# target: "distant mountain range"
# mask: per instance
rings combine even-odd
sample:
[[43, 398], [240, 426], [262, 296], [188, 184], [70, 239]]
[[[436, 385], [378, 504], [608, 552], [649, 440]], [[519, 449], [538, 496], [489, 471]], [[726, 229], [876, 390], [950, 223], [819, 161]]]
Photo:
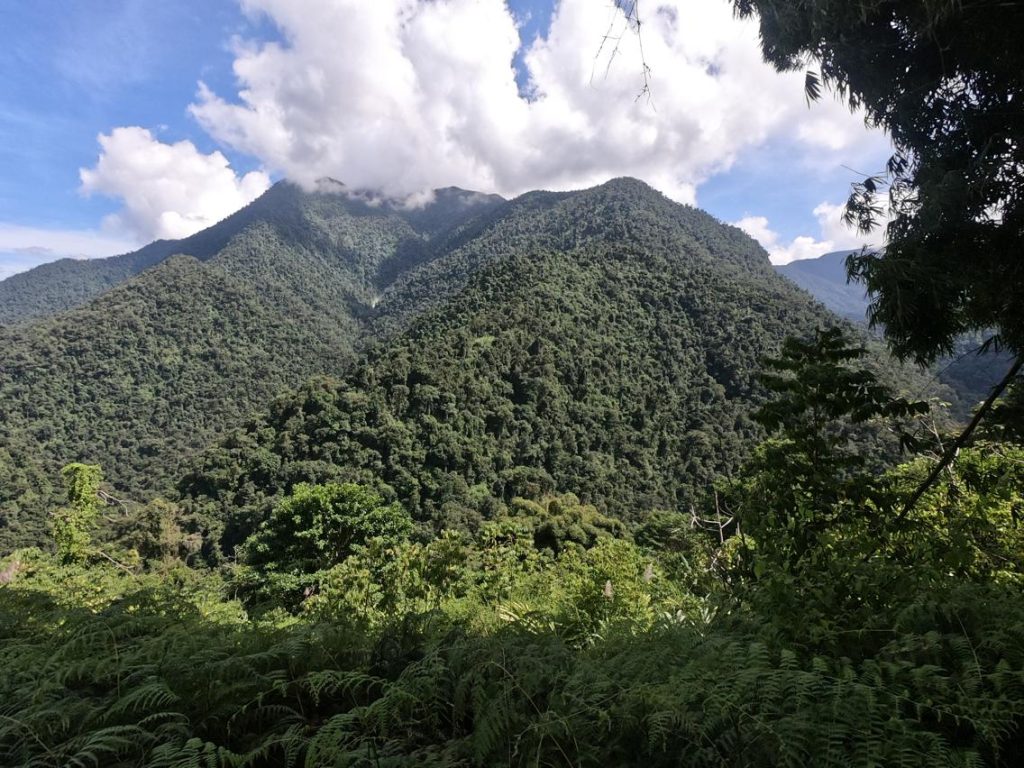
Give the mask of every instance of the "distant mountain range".
[[[234, 257], [222, 254], [231, 243], [233, 252], [239, 251], [239, 240], [258, 238], [260, 232], [271, 232], [291, 246], [328, 255], [327, 261], [339, 264], [350, 258], [358, 262], [397, 257], [414, 257], [425, 240], [466, 216], [503, 202], [502, 198], [453, 188], [436, 190], [429, 203], [412, 209], [390, 200], [349, 191], [342, 183], [327, 178], [318, 183], [318, 193], [304, 193], [295, 186], [282, 181], [254, 202], [211, 227], [183, 240], [158, 240], [132, 253], [100, 259], [61, 259], [15, 275], [0, 282], [0, 325], [19, 323], [83, 305], [118, 284], [176, 254], [186, 254], [204, 262], [220, 256], [220, 261], [231, 261]], [[338, 222], [339, 218], [369, 223], [369, 229], [379, 230], [379, 239], [373, 243]]]
[[776, 267], [777, 271], [810, 293], [832, 311], [841, 316], [855, 322], [864, 322], [869, 302], [865, 289], [860, 284], [848, 282], [845, 265], [846, 257], [857, 251], [847, 250], [827, 253], [817, 258], [800, 260]]
[[[784, 337], [841, 321], [770, 267], [765, 250], [742, 232], [690, 207], [675, 204], [637, 180], [618, 179], [592, 189], [569, 193], [532, 192], [512, 200], [455, 189], [438, 190], [427, 205], [413, 209], [326, 181], [313, 193], [283, 182], [220, 224], [183, 241], [155, 243], [135, 253], [103, 260], [49, 264], [0, 282], [0, 477], [0, 550], [45, 540], [46, 515], [60, 500], [58, 469], [72, 460], [99, 463], [119, 494], [139, 500], [161, 495], [181, 499], [207, 527], [207, 535], [237, 542], [295, 482], [350, 477], [381, 484], [426, 523], [486, 518], [491, 500], [548, 489], [573, 492], [621, 518], [637, 518], [656, 508], [685, 508], [745, 458], [761, 433], [749, 417], [762, 395], [755, 374]], [[895, 371], [880, 354], [874, 360], [908, 391], [928, 387], [913, 371]]]

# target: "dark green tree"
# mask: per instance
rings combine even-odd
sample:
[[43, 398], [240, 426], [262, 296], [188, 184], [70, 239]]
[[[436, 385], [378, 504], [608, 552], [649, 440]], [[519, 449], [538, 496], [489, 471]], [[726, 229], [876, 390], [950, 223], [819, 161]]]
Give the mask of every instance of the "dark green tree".
[[146, 504], [127, 504], [108, 528], [108, 535], [115, 551], [129, 553], [128, 559], [140, 559], [149, 565], [164, 564], [169, 565], [178, 560], [189, 561], [198, 555], [203, 544], [203, 538], [194, 520], [186, 518], [178, 506], [163, 499], [158, 498]]
[[533, 527], [534, 546], [539, 550], [546, 550], [556, 555], [568, 548], [590, 549], [605, 537], [625, 538], [628, 532], [623, 521], [601, 514], [594, 506], [581, 503], [574, 494], [546, 495], [538, 500], [518, 498], [512, 500], [510, 510], [513, 516], [528, 521]]
[[380, 495], [371, 489], [354, 483], [332, 483], [321, 485], [299, 484], [275, 509], [271, 516], [245, 544], [245, 561], [259, 570], [296, 574], [312, 574], [329, 568], [341, 562], [351, 554], [354, 548], [378, 537], [392, 543], [405, 538], [413, 531], [413, 524], [407, 512], [398, 504], [386, 505]]
[[[757, 411], [754, 416], [773, 436], [759, 448], [746, 473], [735, 512], [743, 530], [756, 539], [758, 572], [786, 572], [809, 565], [817, 569], [821, 559], [830, 557], [826, 541], [843, 526], [860, 525], [879, 532], [885, 521], [877, 517], [892, 505], [886, 483], [870, 463], [870, 454], [881, 455], [886, 449], [877, 422], [892, 424], [926, 412], [927, 404], [895, 397], [871, 372], [854, 366], [866, 353], [863, 348], [852, 346], [839, 329], [819, 331], [810, 340], [787, 339], [778, 358], [767, 360], [762, 382], [776, 397]], [[865, 450], [865, 437], [853, 441], [859, 429], [878, 435], [874, 451]], [[898, 442], [906, 446], [913, 439], [900, 429]]]
[[867, 231], [879, 220], [887, 201], [891, 217], [884, 250], [856, 255], [847, 263], [851, 278], [862, 280], [874, 297], [869, 318], [883, 328], [896, 353], [926, 363], [951, 350], [956, 339], [966, 331], [996, 329], [1001, 342], [1018, 355], [1024, 350], [1024, 265], [1019, 257], [1024, 243], [1024, 51], [1018, 43], [1024, 34], [1024, 14], [1018, 4], [992, 0], [962, 2], [902, 0], [734, 0], [740, 16], [759, 16], [764, 58], [781, 70], [818, 68], [807, 73], [807, 95], [814, 100], [827, 88], [844, 97], [852, 108], [864, 108], [868, 123], [887, 130], [896, 148], [884, 172], [855, 185], [847, 207], [847, 221]]

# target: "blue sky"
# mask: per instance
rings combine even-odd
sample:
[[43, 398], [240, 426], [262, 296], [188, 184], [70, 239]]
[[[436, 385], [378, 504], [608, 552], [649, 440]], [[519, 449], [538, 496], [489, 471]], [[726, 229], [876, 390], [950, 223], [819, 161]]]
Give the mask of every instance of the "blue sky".
[[[88, 0], [35, 0], [6, 8], [0, 47], [0, 278], [57, 256], [107, 256], [159, 236], [177, 236], [221, 218], [281, 177], [304, 181], [324, 174], [402, 195], [452, 183], [513, 195], [532, 187], [570, 188], [625, 174], [640, 176], [674, 198], [694, 203], [758, 236], [779, 260], [812, 255], [816, 248], [849, 247], [853, 236], [836, 229], [837, 208], [857, 170], [876, 172], [884, 161], [886, 145], [835, 104], [805, 108], [798, 74], [783, 79], [758, 64], [750, 27], [737, 33], [725, 0], [672, 0], [647, 27], [655, 78], [651, 103], [635, 100], [639, 80], [635, 41], [612, 6], [583, 0], [510, 0], [448, 0], [417, 5], [411, 0], [309, 0], [298, 14], [286, 0], [249, 0], [245, 10], [234, 0]], [[596, 55], [606, 31], [623, 36], [622, 52], [611, 63]]]
[[35, 0], [5, 8], [5, 23], [0, 29], [0, 67], [6, 76], [0, 81], [0, 161], [4, 170], [0, 176], [0, 221], [31, 226], [94, 227], [101, 215], [116, 209], [115, 201], [79, 196], [78, 168], [94, 164], [98, 152], [96, 136], [118, 125], [142, 125], [177, 139], [187, 138], [209, 151], [216, 146], [187, 115], [185, 107], [192, 100], [198, 79], [230, 84], [232, 60], [225, 42], [247, 25], [235, 2], [180, 0], [164, 4], [147, 0], [93, 0], [71, 3], [66, 0]]

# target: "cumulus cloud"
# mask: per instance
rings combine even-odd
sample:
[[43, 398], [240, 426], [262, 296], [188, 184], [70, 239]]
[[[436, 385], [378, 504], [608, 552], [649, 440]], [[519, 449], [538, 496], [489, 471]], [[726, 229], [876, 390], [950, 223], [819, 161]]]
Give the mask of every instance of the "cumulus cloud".
[[282, 41], [236, 40], [234, 68], [238, 94], [217, 94], [203, 84], [190, 111], [210, 134], [228, 146], [256, 157], [269, 168], [310, 187], [323, 175], [397, 196], [449, 184], [512, 195], [532, 188], [578, 188], [618, 175], [641, 176], [677, 200], [693, 202], [699, 183], [730, 166], [743, 150], [783, 134], [816, 152], [840, 152], [847, 158], [879, 140], [840, 104], [826, 101], [814, 107], [814, 122], [795, 129], [807, 116], [801, 74], [779, 75], [761, 60], [756, 23], [737, 21], [727, 0], [663, 0], [645, 21], [643, 41], [653, 99], [636, 99], [641, 87], [641, 57], [636, 38], [627, 32], [612, 61], [610, 47], [596, 55], [609, 26], [622, 31], [621, 9], [587, 0], [560, 0], [546, 36], [530, 42], [522, 57], [530, 81], [523, 97], [512, 62], [522, 46], [516, 21], [503, 0], [306, 0], [241, 0], [246, 12], [267, 17], [281, 32]]
[[818, 222], [820, 231], [817, 236], [801, 235], [787, 242], [771, 228], [768, 219], [762, 216], [747, 216], [733, 223], [755, 239], [768, 251], [772, 263], [779, 265], [802, 259], [815, 258], [830, 252], [857, 249], [864, 246], [880, 247], [886, 221], [881, 221], [878, 229], [867, 235], [862, 234], [844, 224], [842, 220], [843, 206], [824, 202], [813, 209], [813, 214]]
[[238, 177], [222, 152], [202, 153], [189, 140], [170, 144], [159, 141], [148, 130], [138, 127], [121, 127], [99, 137], [101, 154], [95, 167], [80, 170], [81, 188], [85, 194], [101, 194], [120, 199], [123, 203], [122, 209], [104, 220], [105, 230], [127, 234], [141, 240], [182, 238], [208, 227], [255, 199], [271, 185], [268, 175], [260, 170]]

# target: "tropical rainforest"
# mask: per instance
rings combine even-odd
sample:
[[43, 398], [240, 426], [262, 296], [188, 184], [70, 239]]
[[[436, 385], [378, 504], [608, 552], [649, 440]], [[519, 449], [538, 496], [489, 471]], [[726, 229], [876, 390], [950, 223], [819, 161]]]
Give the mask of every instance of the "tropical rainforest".
[[[281, 181], [249, 206], [202, 233], [108, 259], [50, 264], [0, 282], [0, 765], [21, 766], [794, 766], [1019, 766], [1024, 741], [1024, 425], [1019, 289], [1020, 151], [1019, 66], [978, 64], [1020, 25], [979, 23], [972, 5], [739, 0], [737, 12], [760, 17], [765, 58], [782, 69], [821, 64], [806, 77], [811, 101], [831, 86], [892, 133], [896, 152], [886, 175], [855, 184], [847, 212], [850, 223], [868, 226], [886, 186], [893, 201], [889, 248], [844, 256], [846, 275], [871, 289], [865, 326], [837, 316], [825, 305], [846, 295], [817, 264], [818, 299], [773, 269], [764, 250], [744, 233], [627, 177], [579, 192], [531, 192], [511, 200], [448, 187], [416, 207], [323, 178], [312, 190]], [[994, 351], [950, 376], [945, 363], [978, 346]], [[964, 89], [941, 88], [936, 49]], [[1011, 140], [974, 150], [982, 125]]]
[[[763, 395], [756, 376], [762, 355], [775, 351], [790, 331], [828, 326], [836, 319], [772, 270], [762, 249], [746, 235], [695, 209], [674, 204], [639, 181], [622, 179], [576, 193], [531, 193], [509, 202], [457, 190], [442, 190], [424, 210], [370, 204], [334, 184], [310, 194], [283, 182], [235, 217], [242, 226], [212, 258], [176, 254], [81, 306], [0, 328], [0, 467], [11, 480], [0, 492], [0, 550], [45, 542], [48, 513], [63, 500], [58, 470], [74, 461], [101, 465], [116, 497], [144, 501], [183, 497], [211, 540], [265, 514], [274, 499], [297, 483], [341, 479], [382, 482], [419, 520], [479, 519], [489, 497], [505, 498], [524, 483], [571, 492], [629, 519], [655, 507], [687, 506], [718, 474], [736, 468], [760, 433], [749, 413]], [[888, 359], [879, 348], [871, 359], [900, 389], [949, 401], [955, 393]], [[51, 275], [41, 268], [35, 281], [48, 285]]]

